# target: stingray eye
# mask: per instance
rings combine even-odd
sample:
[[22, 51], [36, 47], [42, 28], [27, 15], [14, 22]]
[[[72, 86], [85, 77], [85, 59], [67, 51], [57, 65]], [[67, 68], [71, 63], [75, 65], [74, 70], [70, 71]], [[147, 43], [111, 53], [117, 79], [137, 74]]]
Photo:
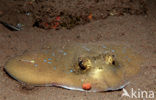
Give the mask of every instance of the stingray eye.
[[83, 61], [79, 61], [79, 67], [83, 70], [87, 69], [86, 68], [86, 66], [84, 66]]
[[78, 64], [79, 64], [80, 69], [85, 70], [90, 68], [91, 66], [91, 61], [88, 59], [82, 59], [84, 60], [79, 60]]

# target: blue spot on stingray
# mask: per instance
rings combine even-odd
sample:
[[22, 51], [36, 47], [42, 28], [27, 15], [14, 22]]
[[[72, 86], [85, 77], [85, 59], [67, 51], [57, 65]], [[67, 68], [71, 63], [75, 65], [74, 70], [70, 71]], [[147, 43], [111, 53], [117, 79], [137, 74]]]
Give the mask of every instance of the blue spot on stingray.
[[104, 45], [101, 47], [106, 48], [108, 48]]
[[115, 50], [112, 50], [112, 52], [115, 52]]
[[44, 58], [44, 62], [47, 62], [46, 58], [45, 60]]
[[52, 58], [48, 58], [48, 60], [52, 60]]
[[48, 62], [48, 64], [52, 64], [52, 62]]
[[39, 64], [34, 64], [35, 67], [39, 66], [37, 65]]
[[54, 66], [53, 69], [56, 70], [56, 66]]
[[73, 70], [70, 70], [70, 72], [73, 72]]
[[64, 55], [67, 55], [66, 51], [65, 53], [64, 51]]

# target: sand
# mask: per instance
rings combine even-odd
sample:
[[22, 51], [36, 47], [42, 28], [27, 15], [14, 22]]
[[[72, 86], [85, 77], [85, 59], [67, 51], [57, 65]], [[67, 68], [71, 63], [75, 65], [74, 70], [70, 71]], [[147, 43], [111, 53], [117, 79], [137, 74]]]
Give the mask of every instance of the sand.
[[[125, 97], [121, 97], [123, 91], [119, 91], [99, 93], [90, 93], [77, 91], [73, 91], [55, 87], [34, 87], [36, 88], [23, 86], [16, 81], [9, 77], [3, 70], [3, 68], [8, 59], [15, 56], [20, 55], [25, 51], [38, 50], [46, 48], [51, 48], [53, 44], [61, 44], [61, 45], [74, 42], [86, 43], [93, 42], [95, 43], [109, 41], [123, 42], [131, 46], [131, 48], [137, 51], [141, 55], [145, 57], [145, 62], [141, 65], [141, 72], [136, 76], [131, 79], [131, 83], [125, 88], [129, 93], [132, 88], [137, 91], [138, 89], [142, 90], [151, 91], [155, 91], [155, 100], [156, 98], [156, 39], [156, 4], [155, 0], [150, 0], [147, 2], [147, 9], [148, 7], [147, 15], [132, 15], [126, 14], [123, 16], [110, 16], [105, 19], [101, 19], [94, 21], [92, 21], [84, 25], [79, 25], [69, 30], [65, 28], [61, 28], [60, 30], [46, 30], [35, 27], [25, 27], [20, 31], [11, 31], [6, 28], [0, 24], [0, 81], [0, 100], [131, 100], [131, 98]], [[138, 100], [143, 100], [141, 99], [135, 99]], [[29, 26], [29, 24], [26, 25]]]

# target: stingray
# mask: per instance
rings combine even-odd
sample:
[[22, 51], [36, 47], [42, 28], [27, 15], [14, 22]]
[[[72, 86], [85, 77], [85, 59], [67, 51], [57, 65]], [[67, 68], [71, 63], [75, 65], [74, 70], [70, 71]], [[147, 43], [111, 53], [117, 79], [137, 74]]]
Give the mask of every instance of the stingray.
[[[140, 55], [132, 50], [131, 48], [126, 45], [122, 44], [108, 43], [74, 43], [63, 46], [55, 46], [50, 49], [45, 50], [30, 51], [26, 52], [20, 56], [14, 57], [8, 60], [4, 68], [7, 73], [16, 80], [22, 83], [34, 86], [53, 86], [60, 87], [72, 90], [86, 91], [91, 92], [113, 91], [118, 90], [123, 88], [130, 82], [130, 78], [135, 75], [139, 72], [140, 66], [142, 59]], [[88, 88], [83, 87], [84, 84], [89, 84]]]

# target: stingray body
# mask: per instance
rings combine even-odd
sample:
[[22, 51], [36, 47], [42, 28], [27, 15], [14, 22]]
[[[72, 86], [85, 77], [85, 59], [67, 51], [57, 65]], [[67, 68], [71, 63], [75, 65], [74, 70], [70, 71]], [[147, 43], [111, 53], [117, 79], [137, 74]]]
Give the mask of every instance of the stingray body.
[[[51, 49], [52, 50], [31, 51], [27, 52], [20, 56], [15, 57], [9, 60], [6, 64], [5, 68], [6, 72], [14, 78], [19, 81], [30, 85], [39, 86], [55, 86], [62, 87], [67, 89], [85, 91], [96, 92], [105, 91], [109, 91], [121, 89], [128, 83], [128, 79], [139, 71], [139, 67], [141, 62], [141, 58], [138, 54], [134, 53], [131, 49], [124, 45], [119, 45], [111, 43], [99, 44], [90, 43], [86, 44], [80, 44], [76, 43], [78, 44], [66, 45], [62, 47], [56, 46]], [[88, 90], [83, 90], [82, 85], [86, 83], [89, 83], [92, 87]]]

